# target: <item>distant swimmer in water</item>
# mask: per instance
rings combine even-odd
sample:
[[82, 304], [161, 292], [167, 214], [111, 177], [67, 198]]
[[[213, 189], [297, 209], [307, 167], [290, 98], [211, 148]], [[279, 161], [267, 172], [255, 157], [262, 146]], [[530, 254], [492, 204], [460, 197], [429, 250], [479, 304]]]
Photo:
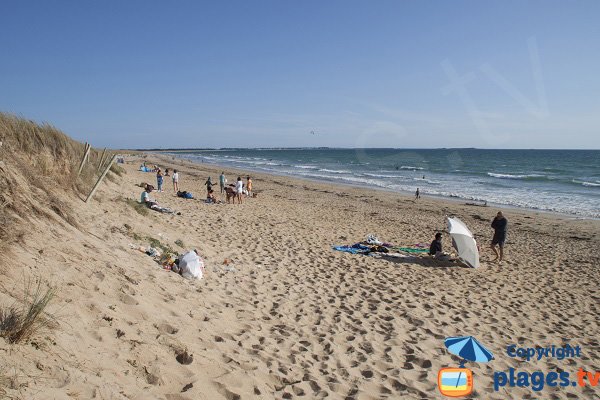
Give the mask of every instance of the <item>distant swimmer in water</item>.
[[425, 175], [424, 176], [423, 174], [422, 179], [425, 179]]

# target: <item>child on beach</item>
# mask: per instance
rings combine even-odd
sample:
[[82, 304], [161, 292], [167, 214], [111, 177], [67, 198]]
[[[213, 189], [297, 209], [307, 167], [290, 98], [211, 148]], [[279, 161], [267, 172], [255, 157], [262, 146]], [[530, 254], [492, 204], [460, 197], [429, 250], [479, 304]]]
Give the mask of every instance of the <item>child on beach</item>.
[[207, 196], [206, 202], [208, 203], [212, 203], [216, 204], [217, 202], [217, 200], [214, 194], [214, 191], [212, 190], [211, 189]]
[[162, 192], [163, 176], [162, 172], [161, 172], [160, 168], [157, 168], [156, 176], [157, 178], [157, 190], [158, 192]]
[[172, 177], [172, 179], [174, 191], [176, 194], [179, 190], [178, 183], [179, 177], [178, 170], [176, 169], [174, 169]]
[[250, 198], [252, 195], [252, 180], [250, 176], [247, 176], [247, 186], [246, 184], [247, 190], [247, 194]]
[[208, 177], [207, 182], [206, 180], [205, 184], [207, 188], [207, 195], [209, 194], [212, 189], [212, 186], [213, 184], [211, 180], [211, 177]]
[[242, 204], [243, 185], [243, 183], [241, 177], [239, 177], [237, 178], [236, 187], [236, 194], [238, 201], [239, 204]]

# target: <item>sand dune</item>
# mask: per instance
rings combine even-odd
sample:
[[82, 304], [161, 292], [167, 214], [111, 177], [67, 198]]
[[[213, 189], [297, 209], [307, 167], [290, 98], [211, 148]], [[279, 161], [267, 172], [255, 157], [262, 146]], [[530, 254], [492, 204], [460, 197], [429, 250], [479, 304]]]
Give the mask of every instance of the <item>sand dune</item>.
[[[15, 247], [4, 280], [1, 299], [4, 305], [19, 292], [17, 284], [25, 276], [42, 275], [61, 289], [54, 307], [58, 325], [26, 346], [9, 345], [0, 339], [0, 358], [5, 376], [11, 379], [7, 394], [28, 399], [298, 399], [442, 399], [437, 388], [437, 370], [459, 363], [442, 345], [446, 336], [474, 335], [497, 356], [490, 364], [468, 365], [475, 372], [475, 399], [539, 398], [530, 388], [508, 388], [493, 391], [492, 373], [513, 367], [527, 372], [562, 369], [575, 374], [579, 367], [598, 371], [598, 305], [600, 222], [515, 210], [505, 210], [511, 225], [506, 261], [499, 265], [490, 263], [491, 252], [485, 248], [491, 236], [489, 222], [496, 210], [425, 198], [421, 201], [391, 193], [253, 173], [258, 199], [247, 199], [243, 205], [211, 204], [174, 197], [168, 177], [165, 192], [153, 194], [161, 204], [174, 208], [182, 215], [138, 214], [124, 199], [138, 199], [142, 190], [134, 184], [153, 180], [153, 174], [137, 172], [141, 157], [129, 157], [124, 177], [105, 182], [91, 205], [72, 200], [81, 229], [59, 222], [34, 225], [21, 246]], [[446, 215], [457, 215], [470, 227], [482, 245], [482, 268], [475, 270], [427, 259], [380, 259], [332, 251], [331, 245], [355, 243], [372, 233], [389, 242], [406, 245], [430, 241], [436, 230], [444, 230]], [[206, 261], [205, 279], [191, 282], [163, 269], [148, 256], [129, 246], [148, 243], [143, 237], [153, 237], [179, 250], [197, 249]], [[529, 363], [505, 356], [505, 347], [512, 343], [526, 346], [576, 344], [582, 347], [582, 358], [574, 360], [547, 359]], [[146, 160], [181, 170], [181, 187], [203, 198], [203, 184], [209, 174], [216, 181], [220, 168], [152, 155]], [[599, 393], [597, 388], [544, 388], [544, 399], [591, 398]], [[236, 271], [226, 271], [222, 263], [229, 257]], [[237, 171], [225, 170], [230, 181], [237, 176]], [[450, 239], [444, 235], [444, 249], [450, 249]]]

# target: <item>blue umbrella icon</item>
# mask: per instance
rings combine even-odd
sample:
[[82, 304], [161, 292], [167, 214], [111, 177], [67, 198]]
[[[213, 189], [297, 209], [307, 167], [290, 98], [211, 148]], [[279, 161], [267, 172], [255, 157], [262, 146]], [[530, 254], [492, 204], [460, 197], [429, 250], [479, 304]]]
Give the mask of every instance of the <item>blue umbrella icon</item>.
[[[488, 362], [494, 358], [493, 354], [480, 343], [472, 336], [464, 336], [462, 337], [449, 337], [445, 339], [444, 344], [450, 352], [462, 358], [460, 368], [463, 368], [466, 360], [476, 362]], [[460, 372], [457, 381], [457, 387], [461, 374]]]

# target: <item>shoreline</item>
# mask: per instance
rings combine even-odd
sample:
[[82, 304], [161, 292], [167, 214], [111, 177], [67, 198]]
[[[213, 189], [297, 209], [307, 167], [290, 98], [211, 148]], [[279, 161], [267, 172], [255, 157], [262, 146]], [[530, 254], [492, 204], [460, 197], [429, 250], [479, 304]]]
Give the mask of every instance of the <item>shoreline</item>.
[[[308, 182], [319, 183], [327, 182], [333, 185], [379, 191], [388, 193], [392, 193], [409, 198], [414, 197], [414, 192], [391, 189], [375, 185], [371, 187], [367, 184], [343, 182], [333, 178], [329, 179], [325, 178], [321, 180], [309, 177], [283, 173], [279, 173], [276, 171], [264, 171], [251, 168], [247, 168], [243, 169], [229, 165], [212, 162], [197, 162], [190, 159], [181, 157], [178, 155], [172, 155], [170, 151], [162, 151], [142, 152], [142, 154], [154, 154], [165, 157], [171, 156], [181, 160], [185, 160], [200, 166], [205, 165], [211, 165], [219, 168], [242, 171], [246, 174], [250, 171], [256, 174], [263, 174], [267, 176], [282, 177], [290, 178]], [[571, 220], [600, 221], [600, 217], [594, 217], [556, 211], [539, 209], [492, 202], [487, 201], [487, 206], [465, 204], [465, 202], [471, 202], [480, 203], [484, 201], [465, 198], [430, 194], [421, 190], [421, 197], [425, 196], [430, 199], [460, 204], [464, 206], [475, 207], [486, 209], [497, 208], [502, 210], [506, 210], [529, 213], [538, 213]]]

